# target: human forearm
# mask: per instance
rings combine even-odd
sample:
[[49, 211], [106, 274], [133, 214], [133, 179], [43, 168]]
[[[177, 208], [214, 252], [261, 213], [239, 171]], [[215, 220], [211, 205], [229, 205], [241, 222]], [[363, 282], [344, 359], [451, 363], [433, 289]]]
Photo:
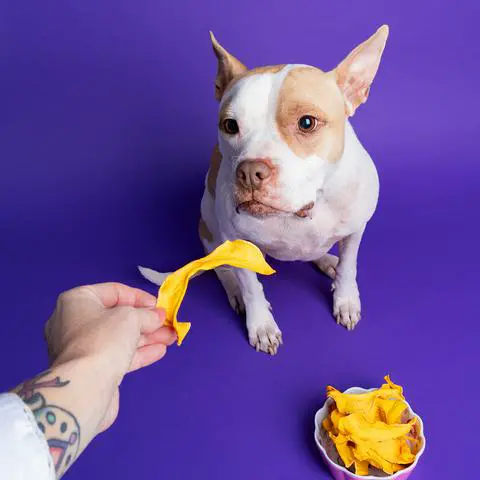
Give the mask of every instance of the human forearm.
[[[164, 356], [167, 345], [171, 345], [176, 338], [173, 331], [161, 327], [166, 313], [155, 308], [156, 298], [147, 293], [121, 284], [112, 283], [79, 287], [63, 293], [58, 299], [55, 309], [46, 326], [45, 331], [50, 357], [53, 362], [50, 370], [22, 384], [14, 390], [23, 402], [15, 395], [4, 396], [4, 410], [12, 404], [16, 412], [7, 427], [18, 432], [12, 440], [10, 462], [4, 470], [0, 460], [0, 477], [15, 480], [23, 480], [25, 469], [23, 464], [28, 462], [28, 472], [43, 471], [42, 476], [29, 474], [27, 478], [50, 479], [53, 475], [53, 463], [58, 479], [62, 476], [96, 435], [113, 425], [119, 410], [119, 385], [125, 374], [156, 362]], [[7, 437], [0, 435], [0, 448]], [[2, 402], [0, 397], [0, 428]], [[13, 471], [20, 473], [16, 476], [9, 473]], [[23, 429], [17, 425], [26, 425]]]
[[71, 466], [88, 444], [95, 436], [104, 417], [115, 389], [117, 385], [111, 381], [101, 381], [103, 377], [89, 358], [80, 358], [55, 366], [31, 380], [25, 382], [14, 390], [32, 411], [40, 429], [45, 435], [55, 466], [58, 479]]

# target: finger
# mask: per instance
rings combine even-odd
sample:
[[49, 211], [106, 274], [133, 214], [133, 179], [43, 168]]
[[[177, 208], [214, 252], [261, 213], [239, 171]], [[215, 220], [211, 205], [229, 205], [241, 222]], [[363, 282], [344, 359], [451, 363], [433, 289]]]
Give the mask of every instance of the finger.
[[163, 325], [165, 318], [165, 312], [160, 309], [149, 309], [144, 308], [136, 310], [140, 323], [140, 334], [147, 335], [152, 333], [159, 329]]
[[177, 336], [175, 330], [169, 327], [162, 327], [152, 333], [142, 335], [139, 341], [138, 347], [160, 343], [162, 343], [168, 346], [172, 345], [176, 340]]
[[153, 308], [156, 304], [156, 298], [148, 292], [119, 283], [112, 282], [93, 285], [89, 285], [88, 288], [92, 290], [106, 308], [112, 308], [116, 306], [128, 306], [142, 308]]
[[167, 349], [166, 345], [162, 344], [156, 344], [154, 345], [150, 345], [144, 346], [138, 349], [135, 354], [130, 367], [129, 372], [132, 372], [139, 369], [150, 365], [158, 361], [164, 357]]

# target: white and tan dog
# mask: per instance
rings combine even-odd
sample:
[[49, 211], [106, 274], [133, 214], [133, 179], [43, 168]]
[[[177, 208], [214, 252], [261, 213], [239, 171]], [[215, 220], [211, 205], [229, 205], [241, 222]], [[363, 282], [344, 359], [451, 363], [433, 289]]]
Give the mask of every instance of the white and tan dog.
[[[207, 253], [226, 240], [245, 239], [254, 243], [267, 255], [279, 260], [314, 262], [320, 270], [333, 279], [333, 313], [338, 323], [352, 330], [360, 319], [361, 303], [356, 279], [358, 250], [365, 228], [376, 208], [379, 190], [379, 181], [375, 166], [347, 120], [367, 98], [370, 86], [376, 74], [388, 35], [388, 26], [383, 26], [373, 36], [353, 50], [333, 71], [325, 72], [315, 67], [303, 65], [283, 65], [248, 69], [218, 43], [212, 34], [213, 49], [218, 60], [218, 70], [215, 85], [216, 97], [220, 104], [217, 145], [212, 156], [201, 206], [200, 236]], [[283, 339], [256, 274], [246, 270], [221, 267], [216, 272], [227, 293], [231, 306], [238, 312], [245, 312], [250, 344], [259, 350], [275, 355]], [[166, 275], [140, 267], [142, 275], [160, 285]], [[339, 243], [339, 258], [328, 253], [335, 243]]]

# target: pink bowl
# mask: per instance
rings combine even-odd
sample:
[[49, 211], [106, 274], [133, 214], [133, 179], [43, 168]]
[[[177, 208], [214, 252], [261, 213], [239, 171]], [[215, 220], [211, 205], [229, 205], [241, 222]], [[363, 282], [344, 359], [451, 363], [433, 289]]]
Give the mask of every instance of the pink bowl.
[[[322, 408], [318, 410], [315, 416], [315, 440], [317, 445], [324, 460], [330, 471], [332, 478], [336, 480], [377, 480], [380, 478], [383, 480], [404, 480], [408, 479], [418, 463], [421, 456], [424, 452], [426, 446], [426, 442], [424, 434], [424, 428], [422, 420], [411, 408], [407, 402], [410, 415], [418, 417], [419, 432], [419, 436], [421, 444], [420, 449], [413, 464], [402, 470], [390, 476], [385, 474], [381, 475], [376, 475], [360, 476], [353, 473], [333, 461], [327, 453], [326, 449], [321, 440], [322, 423], [329, 413], [329, 408], [333, 401], [329, 397]], [[353, 387], [346, 390], [345, 393], [365, 393], [374, 389], [365, 389], [358, 387]]]

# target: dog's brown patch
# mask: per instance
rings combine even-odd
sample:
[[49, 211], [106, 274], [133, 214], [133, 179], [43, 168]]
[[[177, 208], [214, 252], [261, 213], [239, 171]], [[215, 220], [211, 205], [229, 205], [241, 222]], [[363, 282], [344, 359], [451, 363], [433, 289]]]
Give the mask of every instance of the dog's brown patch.
[[204, 221], [203, 218], [200, 218], [199, 225], [199, 234], [200, 238], [209, 242], [213, 242], [213, 236], [208, 227]]
[[207, 189], [214, 199], [215, 198], [216, 192], [216, 186], [217, 178], [221, 163], [222, 159], [222, 155], [217, 144], [215, 146], [211, 156], [210, 165], [207, 177]]
[[[336, 83], [335, 75], [331, 72], [327, 73], [313, 67], [298, 67], [291, 70], [287, 75], [280, 90], [277, 105], [276, 120], [278, 131], [283, 139], [295, 154], [302, 158], [316, 155], [333, 163], [339, 160], [343, 154], [344, 142], [344, 134], [346, 117], [343, 97]], [[301, 117], [307, 115], [314, 116], [318, 121], [318, 127], [313, 132], [302, 132], [298, 127], [298, 122]]]

